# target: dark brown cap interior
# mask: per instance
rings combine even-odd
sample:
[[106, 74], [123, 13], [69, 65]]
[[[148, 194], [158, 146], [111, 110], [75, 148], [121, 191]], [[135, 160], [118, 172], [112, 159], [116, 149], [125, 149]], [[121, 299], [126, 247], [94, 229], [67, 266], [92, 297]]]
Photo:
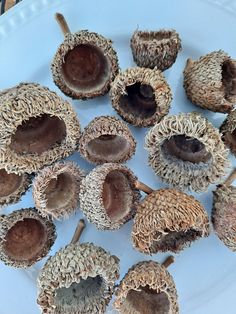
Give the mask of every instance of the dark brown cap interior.
[[20, 186], [22, 182], [22, 176], [11, 173], [12, 174], [8, 174], [5, 169], [0, 169], [0, 197], [5, 197], [10, 195], [16, 191]]

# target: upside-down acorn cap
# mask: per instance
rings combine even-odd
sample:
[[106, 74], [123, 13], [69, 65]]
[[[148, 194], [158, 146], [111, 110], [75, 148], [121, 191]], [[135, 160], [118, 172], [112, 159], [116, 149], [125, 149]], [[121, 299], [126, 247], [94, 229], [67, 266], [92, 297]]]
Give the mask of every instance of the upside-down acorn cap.
[[95, 224], [98, 229], [118, 229], [125, 223], [132, 218], [136, 211], [136, 208], [139, 202], [141, 196], [139, 191], [135, 188], [136, 176], [126, 167], [120, 164], [108, 163], [97, 167], [88, 174], [82, 181], [80, 191], [80, 208], [91, 223]]
[[59, 97], [56, 93], [51, 91], [47, 88], [33, 83], [21, 83], [15, 87], [4, 91], [0, 95], [0, 131], [1, 135], [0, 142], [0, 163], [8, 172], [12, 172], [18, 174], [36, 172], [42, 167], [62, 158], [66, 157], [76, 150], [78, 139], [80, 135], [80, 125], [75, 112], [70, 104]]
[[222, 133], [222, 139], [227, 147], [228, 147], [233, 154], [236, 155], [236, 110], [232, 111], [227, 115], [227, 117], [223, 123], [220, 128], [220, 132]]
[[116, 256], [112, 256], [102, 248], [98, 247], [91, 243], [84, 243], [82, 244], [71, 244], [58, 251], [55, 256], [49, 258], [41, 271], [38, 280], [38, 287], [39, 291], [37, 301], [41, 308], [43, 313], [53, 314], [51, 313], [60, 314], [71, 313], [75, 314], [94, 313], [105, 313], [106, 307], [112, 297], [115, 282], [119, 277], [119, 260]]
[[164, 117], [161, 122], [155, 125], [148, 133], [145, 140], [145, 146], [149, 153], [149, 163], [156, 174], [162, 178], [162, 180], [173, 186], [183, 189], [189, 188], [197, 192], [205, 191], [211, 183], [217, 183], [224, 174], [229, 164], [227, 157], [229, 152], [225, 147], [219, 132], [208, 120], [197, 113], [182, 113], [177, 115], [172, 115]]
[[231, 111], [233, 109], [236, 102], [236, 60], [234, 60], [223, 51], [219, 50], [208, 54], [195, 61], [188, 59], [186, 65], [184, 72], [184, 86], [187, 96], [191, 102], [203, 108], [216, 112], [226, 113]]
[[0, 259], [7, 265], [19, 268], [26, 268], [32, 265], [46, 256], [54, 243], [56, 236], [56, 230], [52, 221], [43, 217], [33, 208], [28, 208], [15, 211], [6, 216], [4, 215], [0, 216]]
[[97, 164], [112, 162], [124, 162], [131, 158], [135, 152], [136, 146], [136, 142], [131, 132], [126, 124], [122, 121], [112, 116], [100, 116], [92, 120], [84, 130], [80, 139], [79, 144], [79, 150], [82, 157], [91, 162]]
[[141, 68], [138, 67], [134, 68], [130, 68], [118, 74], [113, 82], [111, 86], [110, 95], [113, 107], [124, 120], [133, 125], [141, 127], [145, 127], [153, 125], [169, 112], [169, 109], [172, 98], [171, 90], [163, 75], [159, 70], [155, 69]]

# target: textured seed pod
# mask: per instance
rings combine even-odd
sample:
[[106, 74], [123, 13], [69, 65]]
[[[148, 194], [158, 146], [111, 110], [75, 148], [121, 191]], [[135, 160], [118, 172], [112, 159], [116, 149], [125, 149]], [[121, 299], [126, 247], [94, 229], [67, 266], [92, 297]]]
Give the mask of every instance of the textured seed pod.
[[235, 110], [231, 112], [230, 112], [225, 120], [222, 125], [220, 129], [220, 131], [223, 135], [222, 134], [222, 139], [227, 147], [229, 148], [232, 153], [236, 156], [236, 112]]
[[149, 154], [149, 163], [157, 175], [158, 175], [167, 183], [180, 189], [184, 189], [188, 188], [198, 192], [204, 191], [208, 188], [209, 184], [218, 182], [225, 172], [229, 164], [227, 157], [229, 152], [225, 147], [218, 130], [212, 126], [208, 120], [197, 113], [182, 113], [184, 114], [172, 115], [164, 117], [162, 121], [154, 126], [146, 135], [145, 144]]
[[119, 260], [116, 256], [112, 256], [102, 248], [96, 246], [91, 243], [84, 243], [80, 245], [70, 244], [65, 248], [58, 251], [55, 256], [50, 257], [41, 271], [38, 280], [38, 286], [39, 292], [37, 301], [41, 308], [43, 313], [54, 314], [60, 314], [71, 313], [75, 314], [94, 313], [105, 313], [106, 306], [112, 298], [115, 282], [119, 277]]
[[80, 125], [75, 112], [73, 110], [72, 106], [47, 88], [33, 83], [22, 83], [15, 87], [4, 91], [0, 95], [0, 131], [1, 135], [0, 142], [0, 163], [8, 172], [12, 172], [18, 174], [35, 172], [45, 165], [50, 164], [59, 159], [66, 157], [76, 150], [78, 139], [80, 135]]
[[117, 229], [133, 217], [140, 199], [140, 192], [135, 188], [136, 176], [126, 167], [122, 165], [113, 163], [108, 163], [97, 167], [88, 174], [82, 181], [80, 191], [80, 208], [86, 216], [90, 222], [96, 225], [97, 228], [102, 230], [109, 229]]
[[206, 212], [201, 204], [193, 197], [174, 189], [159, 189], [161, 190], [154, 191], [145, 198], [138, 207], [134, 220], [132, 232], [132, 239], [134, 247], [143, 253], [150, 254], [169, 251], [178, 252], [186, 247], [191, 245], [191, 243], [199, 238], [209, 236], [209, 220]]
[[28, 208], [15, 211], [6, 216], [4, 215], [0, 216], [0, 259], [7, 265], [19, 268], [26, 268], [32, 265], [46, 256], [54, 243], [56, 236], [56, 230], [54, 225], [50, 219], [43, 218], [34, 208]]
[[113, 306], [118, 310], [119, 313], [126, 314], [145, 314], [143, 313], [152, 314], [179, 314], [179, 309], [177, 299], [178, 298], [175, 284], [172, 277], [166, 269], [165, 267], [153, 261], [144, 261], [137, 264], [130, 268], [118, 287], [116, 291], [116, 299]]
[[169, 109], [172, 98], [171, 90], [163, 75], [160, 70], [135, 67], [137, 68], [130, 68], [118, 74], [111, 86], [110, 95], [113, 107], [124, 120], [136, 126], [145, 127], [153, 125], [169, 112]]
[[124, 162], [131, 158], [135, 152], [136, 146], [136, 142], [131, 132], [126, 124], [120, 120], [115, 117], [111, 116], [100, 116], [91, 121], [85, 129], [80, 139], [79, 146], [79, 150], [81, 155], [87, 160], [93, 163], [98, 164], [112, 162]]
[[138, 66], [143, 67], [152, 68], [156, 67], [158, 69], [162, 71], [167, 69], [171, 67], [175, 61], [178, 53], [181, 49], [181, 41], [178, 33], [174, 30], [162, 30], [156, 31], [135, 31], [131, 38], [131, 48], [134, 60]]
[[195, 61], [188, 59], [186, 65], [184, 72], [184, 86], [187, 96], [191, 102], [203, 108], [216, 112], [226, 113], [232, 110], [236, 101], [236, 61], [229, 57], [224, 51], [220, 50], [221, 51], [215, 51], [204, 56], [200, 57], [200, 59]]
[[68, 218], [77, 208], [79, 204], [79, 194], [81, 181], [84, 176], [84, 174], [82, 170], [72, 162], [66, 161], [68, 162], [58, 162], [53, 165], [43, 168], [37, 175], [33, 183], [33, 195], [35, 206], [44, 217], [51, 217], [57, 219]]

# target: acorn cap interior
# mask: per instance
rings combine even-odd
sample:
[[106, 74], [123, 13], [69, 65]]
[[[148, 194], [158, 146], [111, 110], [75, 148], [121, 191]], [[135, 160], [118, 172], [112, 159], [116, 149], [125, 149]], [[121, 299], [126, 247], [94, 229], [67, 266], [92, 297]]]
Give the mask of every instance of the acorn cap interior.
[[0, 169], [0, 197], [5, 197], [10, 195], [16, 191], [20, 186], [22, 182], [23, 177], [21, 175], [17, 175], [12, 173], [7, 173], [5, 169]]
[[236, 101], [236, 63], [229, 59], [222, 63], [222, 85], [224, 92], [224, 96], [226, 100], [231, 101], [232, 101], [232, 97], [234, 97]]

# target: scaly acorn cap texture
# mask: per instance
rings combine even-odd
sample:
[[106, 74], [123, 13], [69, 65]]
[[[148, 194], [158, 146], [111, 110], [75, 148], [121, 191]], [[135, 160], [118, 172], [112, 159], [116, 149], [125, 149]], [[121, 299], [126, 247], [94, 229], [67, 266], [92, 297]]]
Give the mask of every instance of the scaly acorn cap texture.
[[223, 123], [220, 128], [220, 132], [222, 133], [222, 139], [225, 144], [236, 157], [236, 110], [232, 111], [227, 115], [227, 117]]
[[0, 95], [0, 131], [1, 135], [0, 142], [0, 159], [1, 167], [5, 168], [7, 172], [21, 174], [25, 172], [30, 173], [38, 171], [42, 167], [52, 163], [59, 159], [67, 157], [76, 150], [78, 139], [80, 135], [80, 125], [75, 112], [69, 103], [47, 88], [34, 83], [22, 83], [14, 87], [3, 91]]
[[154, 254], [158, 252], [164, 252], [171, 251], [176, 253], [191, 245], [192, 242], [202, 237], [207, 237], [209, 234], [209, 219], [207, 214], [201, 203], [192, 196], [186, 194], [180, 191], [172, 189], [159, 189], [161, 190], [154, 191], [143, 200], [137, 208], [132, 231], [132, 241], [135, 248], [141, 252], [147, 254]]
[[113, 107], [124, 120], [133, 125], [140, 127], [145, 127], [153, 125], [161, 120], [161, 118], [169, 112], [170, 105], [172, 98], [171, 90], [162, 73], [158, 70], [156, 68], [152, 69], [136, 67], [137, 68], [130, 68], [118, 74], [111, 85], [110, 96]]
[[158, 31], [135, 31], [131, 38], [131, 48], [134, 60], [137, 65], [141, 67], [153, 68], [155, 67], [160, 70], [163, 71], [171, 67], [175, 61], [177, 57], [178, 53], [181, 49], [181, 40], [178, 33], [174, 30], [166, 30], [162, 29]]
[[49, 258], [41, 271], [38, 280], [38, 297], [37, 301], [41, 308], [43, 313], [54, 314], [60, 314], [71, 313], [75, 314], [94, 313], [105, 313], [106, 307], [112, 297], [115, 282], [119, 277], [119, 259], [115, 256], [111, 255], [102, 248], [98, 247], [91, 243], [83, 243], [81, 244], [71, 244], [58, 251], [55, 256]]
[[201, 57], [195, 61], [188, 59], [184, 70], [184, 86], [187, 96], [191, 102], [201, 107], [215, 112], [228, 113], [233, 109], [236, 102], [236, 60], [233, 60], [228, 54], [221, 50], [215, 51]]
[[39, 171], [33, 182], [33, 195], [35, 206], [41, 214], [42, 216], [60, 220], [60, 219], [67, 218], [78, 208], [79, 204], [79, 194], [81, 181], [85, 174], [75, 163], [68, 161], [65, 162], [58, 162], [50, 166], [46, 167]]
[[97, 228], [103, 230], [110, 229], [110, 230], [119, 228], [134, 216], [138, 204], [141, 196], [140, 192], [135, 187], [135, 183], [137, 178], [130, 169], [121, 164], [108, 163], [95, 167], [82, 181], [80, 189], [80, 208], [91, 223], [95, 224]]
[[224, 174], [229, 164], [228, 155], [228, 151], [225, 147], [218, 130], [205, 118], [199, 114], [194, 113], [183, 113], [176, 115], [170, 115], [163, 118], [161, 122], [155, 125], [147, 134], [145, 140], [145, 147], [149, 153], [149, 163], [156, 175], [160, 176], [163, 181], [179, 189], [191, 189], [197, 192], [205, 191], [211, 183], [217, 183]]
[[46, 256], [54, 243], [56, 236], [56, 229], [52, 221], [43, 217], [33, 208], [28, 208], [15, 211], [8, 215], [4, 215], [0, 216], [0, 259], [7, 265], [18, 268], [26, 268], [34, 264]]
[[131, 267], [120, 283], [115, 293], [116, 298], [115, 299], [114, 306], [119, 313], [124, 314], [141, 314], [145, 313], [152, 314], [179, 314], [178, 297], [174, 281], [172, 277], [165, 267], [153, 261], [143, 261]]
[[65, 94], [71, 98], [84, 100], [106, 94], [109, 91], [111, 82], [113, 81], [119, 70], [117, 54], [116, 53], [112, 46], [112, 41], [96, 33], [83, 30], [73, 34], [70, 33], [66, 34], [64, 42], [59, 47], [54, 57], [51, 67], [54, 82], [61, 90]]
[[121, 163], [126, 161], [132, 157], [135, 152], [136, 146], [136, 142], [130, 130], [126, 124], [122, 121], [113, 116], [100, 116], [92, 120], [85, 128], [80, 139], [79, 144], [79, 151], [83, 158], [94, 164], [98, 164], [112, 162], [116, 162]]

